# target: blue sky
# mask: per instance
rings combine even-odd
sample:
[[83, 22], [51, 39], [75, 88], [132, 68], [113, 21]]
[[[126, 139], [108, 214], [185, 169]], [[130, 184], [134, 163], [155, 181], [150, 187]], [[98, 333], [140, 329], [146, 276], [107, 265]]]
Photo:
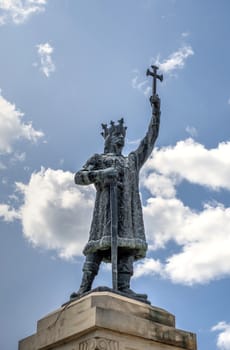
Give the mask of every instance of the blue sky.
[[[35, 332], [37, 320], [60, 306], [79, 285], [83, 260], [82, 249], [87, 240], [95, 193], [92, 187], [79, 187], [73, 184], [73, 175], [92, 154], [103, 151], [100, 123], [123, 117], [128, 127], [125, 154], [135, 148], [145, 133], [151, 113], [149, 98], [151, 81], [145, 77], [146, 68], [157, 62], [165, 80], [157, 85], [162, 105], [161, 128], [154, 152], [142, 171], [140, 182], [146, 231], [149, 247], [147, 258], [136, 265], [132, 286], [134, 290], [147, 293], [153, 305], [164, 308], [176, 316], [177, 327], [197, 333], [199, 350], [230, 350], [230, 309], [228, 296], [230, 285], [230, 226], [229, 175], [230, 167], [229, 152], [230, 84], [229, 1], [167, 0], [76, 0], [0, 0], [0, 40], [1, 44], [0, 67], [0, 224], [1, 293], [0, 304], [1, 349], [10, 350], [17, 348], [18, 340]], [[111, 271], [104, 264], [93, 285], [111, 285]]]

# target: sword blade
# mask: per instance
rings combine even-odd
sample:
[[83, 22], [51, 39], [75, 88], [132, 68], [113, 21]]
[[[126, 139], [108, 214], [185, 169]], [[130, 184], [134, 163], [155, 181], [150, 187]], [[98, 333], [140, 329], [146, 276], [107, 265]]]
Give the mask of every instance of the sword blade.
[[117, 195], [117, 185], [115, 181], [110, 184], [110, 200], [111, 220], [111, 253], [112, 273], [112, 284], [113, 290], [118, 290], [118, 275], [117, 262], [118, 248], [117, 244], [118, 226], [118, 216]]

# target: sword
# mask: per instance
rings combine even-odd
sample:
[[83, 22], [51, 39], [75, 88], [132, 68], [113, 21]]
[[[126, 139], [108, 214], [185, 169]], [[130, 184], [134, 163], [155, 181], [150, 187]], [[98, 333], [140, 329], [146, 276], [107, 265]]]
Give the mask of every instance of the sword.
[[118, 214], [117, 193], [117, 185], [116, 180], [112, 180], [114, 181], [110, 184], [110, 200], [111, 220], [111, 254], [112, 274], [112, 286], [114, 291], [118, 290], [118, 273], [117, 264], [118, 246], [117, 242], [118, 230]]

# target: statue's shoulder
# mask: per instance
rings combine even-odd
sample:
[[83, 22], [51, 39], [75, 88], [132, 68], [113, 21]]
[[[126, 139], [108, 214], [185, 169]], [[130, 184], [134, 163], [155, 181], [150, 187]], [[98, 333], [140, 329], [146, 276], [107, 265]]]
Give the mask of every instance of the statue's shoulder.
[[129, 167], [133, 169], [138, 170], [138, 161], [137, 152], [135, 151], [133, 151], [129, 153], [128, 157], [128, 161]]
[[100, 157], [103, 155], [96, 153], [93, 155], [92, 155], [91, 159], [93, 160], [97, 160], [102, 158]]
[[99, 162], [101, 162], [102, 156], [102, 155], [96, 153], [93, 155], [87, 160], [86, 165], [95, 165]]

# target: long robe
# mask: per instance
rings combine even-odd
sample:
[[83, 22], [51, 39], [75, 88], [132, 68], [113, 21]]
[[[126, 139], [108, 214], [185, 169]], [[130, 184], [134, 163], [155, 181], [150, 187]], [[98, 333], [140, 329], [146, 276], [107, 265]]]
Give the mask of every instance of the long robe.
[[[98, 251], [108, 251], [111, 246], [111, 223], [110, 192], [110, 186], [98, 178], [96, 182], [91, 175], [96, 170], [102, 170], [111, 167], [115, 167], [118, 172], [117, 190], [118, 216], [118, 235], [117, 242], [119, 247], [131, 250], [135, 260], [145, 257], [147, 246], [145, 235], [142, 210], [141, 202], [139, 192], [139, 173], [142, 166], [152, 152], [159, 131], [160, 111], [154, 110], [152, 116], [148, 129], [148, 131], [137, 149], [126, 157], [110, 153], [96, 154], [90, 158], [80, 171], [75, 174], [75, 181], [77, 184], [86, 185], [94, 183], [96, 190], [96, 197], [95, 204], [88, 242], [82, 252], [86, 255]], [[108, 259], [108, 255], [106, 255], [104, 260]]]

